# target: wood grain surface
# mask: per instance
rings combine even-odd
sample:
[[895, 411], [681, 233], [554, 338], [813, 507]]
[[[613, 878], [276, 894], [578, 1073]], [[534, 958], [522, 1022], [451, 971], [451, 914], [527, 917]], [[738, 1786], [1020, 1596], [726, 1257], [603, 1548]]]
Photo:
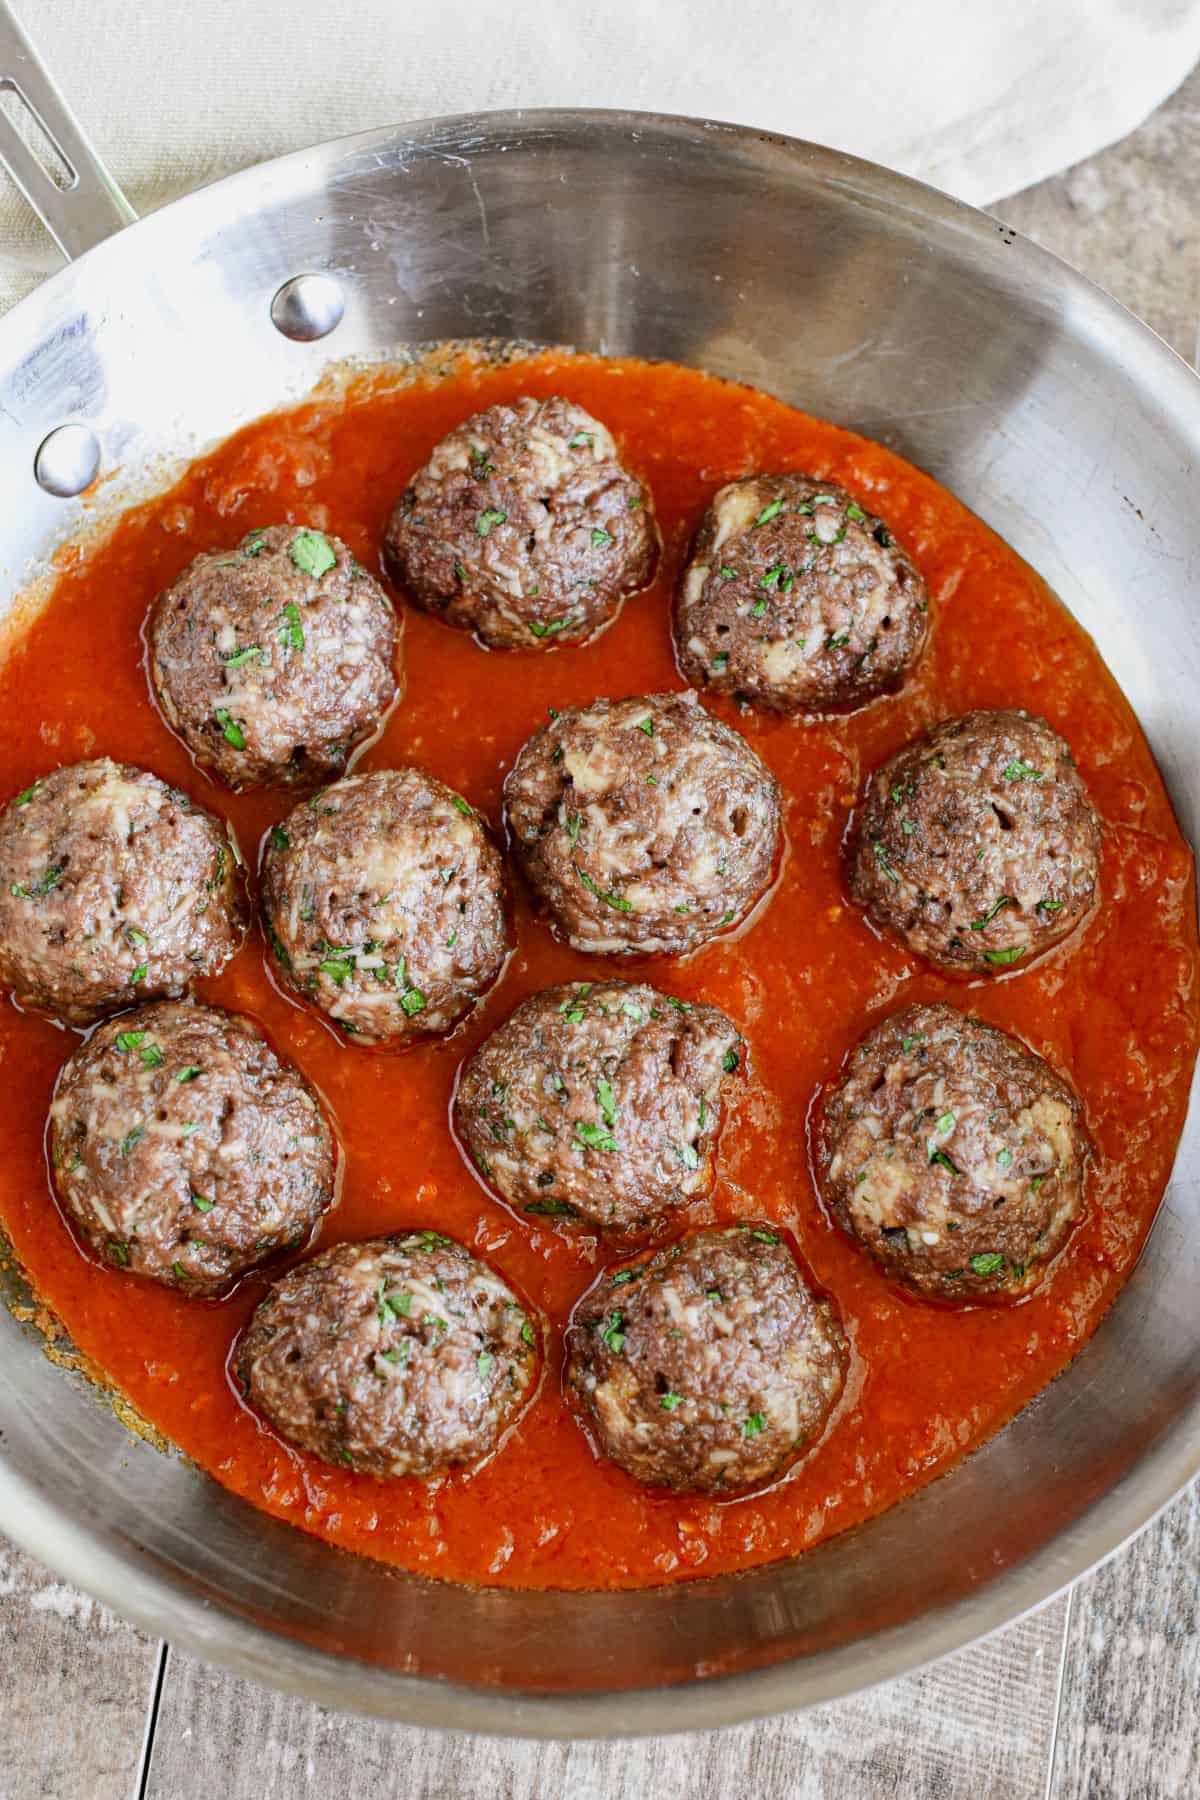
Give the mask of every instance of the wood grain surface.
[[[1129, 1549], [1043, 1611], [924, 1673], [809, 1713], [715, 1733], [606, 1744], [539, 1745], [378, 1725], [328, 1713], [211, 1670], [140, 1635], [0, 1542], [0, 1800], [295, 1800], [402, 1795], [408, 1800], [535, 1800], [566, 1793], [574, 1800], [637, 1800], [653, 1792], [683, 1800], [1016, 1800], [1187, 1800], [1200, 1794], [1200, 1495], [1192, 1489]], [[996, 207], [998, 215], [1107, 286], [1193, 363], [1200, 352], [1200, 214], [1194, 176], [1200, 161], [1200, 76], [1198, 71], [1139, 133], [1086, 163]]]

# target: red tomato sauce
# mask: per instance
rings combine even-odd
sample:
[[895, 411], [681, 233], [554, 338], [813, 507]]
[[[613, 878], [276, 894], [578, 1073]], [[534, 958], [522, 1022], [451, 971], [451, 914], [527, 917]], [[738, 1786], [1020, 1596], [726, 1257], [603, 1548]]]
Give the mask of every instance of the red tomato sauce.
[[[1028, 567], [946, 491], [886, 450], [750, 390], [682, 369], [553, 353], [496, 366], [467, 356], [438, 379], [377, 374], [248, 428], [194, 464], [171, 491], [125, 514], [103, 542], [63, 552], [53, 596], [0, 664], [0, 794], [13, 794], [53, 765], [104, 753], [151, 768], [230, 820], [252, 868], [263, 831], [295, 803], [283, 791], [233, 797], [202, 777], [160, 720], [146, 688], [140, 632], [149, 602], [201, 550], [234, 544], [252, 526], [291, 520], [336, 532], [374, 569], [389, 507], [441, 434], [477, 408], [524, 393], [566, 393], [605, 420], [654, 496], [666, 546], [659, 578], [593, 647], [500, 656], [406, 607], [407, 693], [360, 767], [419, 762], [463, 793], [499, 828], [502, 776], [550, 706], [680, 686], [669, 633], [670, 594], [690, 536], [718, 483], [759, 469], [800, 468], [857, 490], [912, 551], [931, 589], [933, 640], [905, 691], [846, 718], [790, 723], [711, 704], [738, 726], [782, 781], [789, 851], [774, 895], [748, 928], [682, 960], [634, 964], [638, 977], [724, 1006], [749, 1036], [751, 1077], [725, 1128], [715, 1194], [687, 1209], [678, 1226], [766, 1216], [795, 1235], [817, 1283], [836, 1297], [854, 1350], [848, 1389], [820, 1445], [774, 1490], [723, 1503], [644, 1490], [596, 1455], [560, 1392], [561, 1326], [605, 1259], [594, 1239], [567, 1239], [516, 1217], [481, 1188], [454, 1145], [447, 1119], [457, 1065], [521, 997], [551, 982], [613, 971], [554, 942], [515, 882], [517, 947], [499, 987], [454, 1039], [398, 1055], [347, 1047], [273, 988], [259, 936], [198, 997], [253, 1014], [326, 1095], [345, 1149], [344, 1182], [319, 1244], [425, 1225], [453, 1235], [490, 1260], [547, 1318], [547, 1363], [536, 1399], [490, 1461], [471, 1474], [386, 1484], [291, 1451], [242, 1406], [226, 1375], [227, 1353], [268, 1279], [256, 1275], [223, 1302], [193, 1301], [92, 1262], [77, 1248], [50, 1195], [42, 1131], [56, 1073], [76, 1038], [9, 1005], [0, 1010], [0, 1215], [34, 1287], [91, 1362], [202, 1469], [261, 1508], [345, 1548], [446, 1579], [508, 1585], [618, 1588], [716, 1574], [795, 1554], [891, 1505], [961, 1459], [1057, 1374], [1091, 1334], [1134, 1263], [1165, 1188], [1182, 1123], [1198, 1037], [1196, 911], [1192, 865], [1143, 735], [1092, 643]], [[867, 1024], [904, 1000], [948, 998], [1021, 1036], [1076, 1083], [1097, 1150], [1083, 1219], [1043, 1287], [1022, 1305], [953, 1310], [905, 1298], [824, 1216], [810, 1176], [805, 1125], [814, 1095]], [[1043, 713], [1068, 739], [1105, 823], [1101, 906], [1084, 930], [1035, 968], [966, 988], [877, 937], [846, 899], [839, 848], [850, 809], [871, 766], [935, 720], [978, 706], [1013, 704]]]

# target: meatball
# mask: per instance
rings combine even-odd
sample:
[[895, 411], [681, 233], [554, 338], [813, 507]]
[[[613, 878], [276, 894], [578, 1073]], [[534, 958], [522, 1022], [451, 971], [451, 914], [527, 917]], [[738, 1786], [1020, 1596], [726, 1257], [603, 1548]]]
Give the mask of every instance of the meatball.
[[194, 980], [219, 973], [243, 942], [247, 921], [237, 852], [223, 823], [151, 773], [103, 758], [57, 769], [12, 799], [0, 814], [0, 978], [19, 1003], [82, 1027], [115, 1009], [165, 995], [180, 996]]
[[505, 782], [506, 819], [528, 882], [549, 912], [559, 933], [580, 951], [619, 955], [680, 954], [698, 947], [745, 915], [771, 882], [781, 840], [780, 800], [776, 780], [737, 732], [708, 715], [690, 691], [614, 700], [601, 699], [560, 712], [525, 744]]
[[660, 542], [647, 490], [623, 468], [609, 430], [578, 405], [558, 396], [493, 406], [448, 433], [398, 501], [386, 530], [385, 553], [391, 570], [422, 608], [473, 634], [489, 649], [546, 648], [589, 640], [616, 617], [625, 598], [649, 584]]
[[396, 693], [397, 622], [387, 594], [338, 539], [307, 527], [279, 526], [251, 531], [235, 550], [201, 554], [155, 602], [148, 623], [149, 670], [161, 710], [197, 761], [235, 790], [277, 783], [314, 783], [340, 775], [353, 748], [376, 732]]
[[716, 1493], [738, 1491], [774, 1478], [821, 1432], [844, 1386], [848, 1356], [843, 1332], [831, 1305], [811, 1293], [791, 1251], [775, 1230], [759, 1223], [699, 1231], [628, 1266], [607, 1270], [576, 1308], [567, 1336], [566, 1378], [603, 1453], [634, 1478], [648, 1484]]
[[1019, 710], [977, 711], [941, 724], [883, 764], [869, 781], [850, 844], [850, 887], [854, 898], [878, 925], [939, 966], [969, 974], [994, 974], [1026, 963], [1071, 933], [1093, 906], [1098, 882], [1101, 834], [1095, 810], [1065, 742], [1044, 720]]
[[645, 984], [573, 983], [533, 995], [481, 1045], [463, 1068], [454, 1111], [461, 1142], [486, 1179], [517, 1209], [615, 1233], [639, 1227], [711, 1188], [726, 1087], [743, 1060], [744, 1046], [735, 1025], [715, 1006], [681, 1001]]
[[456, 1242], [433, 1231], [418, 1231], [362, 1243], [342, 1244], [302, 1264], [275, 1283], [255, 1312], [236, 1349], [236, 1371], [246, 1397], [287, 1441], [325, 1460], [384, 1477], [427, 1476], [477, 1462], [491, 1451], [531, 1391], [537, 1364], [537, 1332], [525, 1309], [500, 1277]]
[[479, 818], [465, 800], [423, 770], [408, 767], [347, 778], [300, 804], [268, 837], [262, 868], [262, 910], [280, 979], [358, 1042], [379, 1044], [445, 1033], [467, 1013], [498, 975], [509, 950], [502, 863]]
[[943, 1004], [908, 1007], [870, 1030], [851, 1053], [842, 1079], [827, 1101], [817, 1160], [824, 1199], [836, 1219], [892, 1277], [922, 1295], [961, 1300], [983, 1296], [1014, 1300], [1040, 1281], [1080, 1209], [1088, 1148], [1079, 1101], [1062, 1077], [1039, 1056], [1001, 1031]]
[[281, 1249], [303, 1243], [333, 1199], [335, 1158], [331, 1133], [308, 1084], [295, 1068], [279, 1059], [255, 1023], [239, 1015], [184, 1003], [164, 1002], [139, 1008], [103, 1024], [63, 1067], [51, 1109], [49, 1142], [54, 1184], [64, 1210], [86, 1241], [112, 1264], [193, 1294], [211, 1294]]
[[856, 706], [900, 684], [919, 656], [927, 636], [928, 598], [922, 576], [884, 523], [843, 488], [800, 473], [750, 476], [719, 489], [705, 515], [677, 590], [674, 627], [677, 655], [684, 677], [697, 686], [737, 696], [758, 707], [784, 714]]

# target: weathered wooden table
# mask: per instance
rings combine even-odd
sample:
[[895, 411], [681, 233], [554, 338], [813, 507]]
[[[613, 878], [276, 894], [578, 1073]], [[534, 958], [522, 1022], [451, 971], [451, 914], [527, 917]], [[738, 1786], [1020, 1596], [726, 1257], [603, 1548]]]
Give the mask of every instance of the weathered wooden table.
[[[1035, 1615], [924, 1673], [808, 1713], [717, 1733], [625, 1743], [540, 1746], [390, 1727], [344, 1718], [217, 1673], [131, 1629], [0, 1541], [0, 1800], [296, 1800], [329, 1793], [369, 1800], [396, 1792], [408, 1800], [536, 1800], [566, 1792], [580, 1800], [623, 1800], [659, 1790], [683, 1800], [749, 1795], [772, 1800], [1187, 1800], [1200, 1795], [1200, 1490], [1192, 1489], [1128, 1550]], [[995, 209], [1001, 216], [1104, 284], [1193, 362], [1200, 358], [1200, 218], [1193, 174], [1200, 162], [1199, 70], [1148, 124], [1125, 143]]]

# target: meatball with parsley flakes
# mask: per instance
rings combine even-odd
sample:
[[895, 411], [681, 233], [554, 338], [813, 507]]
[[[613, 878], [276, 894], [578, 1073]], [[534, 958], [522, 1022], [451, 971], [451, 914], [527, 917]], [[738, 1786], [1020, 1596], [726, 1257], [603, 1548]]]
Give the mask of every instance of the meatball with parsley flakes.
[[851, 894], [877, 925], [938, 966], [967, 974], [993, 975], [1024, 966], [1072, 933], [1094, 906], [1099, 878], [1101, 831], [1096, 811], [1066, 743], [1043, 719], [1020, 710], [977, 711], [943, 723], [893, 756], [872, 775], [854, 824], [849, 849]]
[[707, 713], [690, 690], [617, 700], [601, 699], [560, 711], [524, 745], [505, 781], [506, 812], [513, 844], [527, 879], [560, 933], [579, 951], [611, 955], [679, 955], [697, 948], [748, 913], [771, 883], [781, 844], [780, 796], [776, 780], [739, 733]]
[[760, 1223], [699, 1231], [629, 1265], [606, 1270], [577, 1306], [567, 1336], [566, 1381], [601, 1452], [642, 1484], [720, 1495], [738, 1493], [776, 1478], [819, 1437], [843, 1390], [849, 1356], [844, 1335], [831, 1302], [813, 1295], [789, 1246], [773, 1228]]
[[333, 1138], [313, 1092], [298, 1070], [278, 1057], [255, 1022], [234, 1013], [165, 1001], [122, 1014], [103, 1025], [77, 1050], [60, 1075], [50, 1113], [49, 1145], [54, 1184], [64, 1211], [86, 1241], [111, 1265], [196, 1295], [211, 1294], [281, 1250], [302, 1244], [333, 1200], [335, 1165]]
[[918, 659], [928, 634], [928, 596], [921, 574], [885, 523], [840, 486], [799, 473], [753, 475], [721, 488], [708, 506], [677, 590], [674, 627], [680, 669], [693, 685], [737, 697], [756, 707], [782, 713], [814, 712], [859, 705], [899, 685]]
[[817, 1164], [823, 1195], [833, 1215], [891, 1277], [923, 1296], [950, 1300], [1019, 1299], [1042, 1279], [1080, 1211], [1089, 1146], [1077, 1097], [1064, 1079], [1038, 1055], [1010, 1036], [946, 1004], [908, 1007], [870, 1030], [850, 1054], [843, 1076], [827, 1098], [817, 1140]]
[[446, 1033], [466, 1015], [499, 974], [509, 949], [502, 861], [480, 818], [463, 798], [420, 768], [408, 767], [349, 777], [302, 802], [267, 836], [262, 863], [261, 909], [279, 979], [358, 1044], [396, 1043]]
[[248, 924], [237, 850], [224, 824], [152, 773], [103, 758], [56, 769], [13, 798], [0, 813], [0, 979], [20, 1004], [80, 1027], [142, 1000], [182, 995], [195, 980], [216, 975], [240, 947]]
[[398, 638], [395, 613], [383, 589], [337, 537], [305, 527], [277, 526], [250, 531], [236, 548], [201, 554], [154, 603], [147, 634], [151, 680], [164, 715], [198, 762], [234, 790], [277, 784], [314, 784], [340, 774], [353, 750], [377, 731], [397, 692]]
[[554, 395], [494, 405], [452, 430], [438, 445], [397, 502], [387, 529], [385, 552], [390, 569], [418, 605], [494, 649], [547, 649], [591, 639], [616, 617], [625, 598], [645, 587], [653, 575], [660, 545], [649, 493], [622, 465], [608, 429], [576, 403]]
[[478, 1048], [461, 1071], [454, 1114], [461, 1142], [486, 1180], [522, 1214], [553, 1217], [565, 1225], [618, 1233], [655, 1222], [683, 1203], [707, 1193], [714, 1182], [716, 1148], [728, 1087], [744, 1061], [744, 1043], [732, 1022], [715, 1006], [683, 1001], [642, 983], [571, 983], [534, 994]]
[[538, 1364], [537, 1324], [499, 1274], [452, 1239], [425, 1229], [365, 1242], [342, 1244], [298, 1266], [276, 1283], [259, 1305], [235, 1350], [234, 1367], [246, 1398], [288, 1442], [324, 1460], [384, 1478], [429, 1477], [476, 1463], [491, 1452], [530, 1396]]

